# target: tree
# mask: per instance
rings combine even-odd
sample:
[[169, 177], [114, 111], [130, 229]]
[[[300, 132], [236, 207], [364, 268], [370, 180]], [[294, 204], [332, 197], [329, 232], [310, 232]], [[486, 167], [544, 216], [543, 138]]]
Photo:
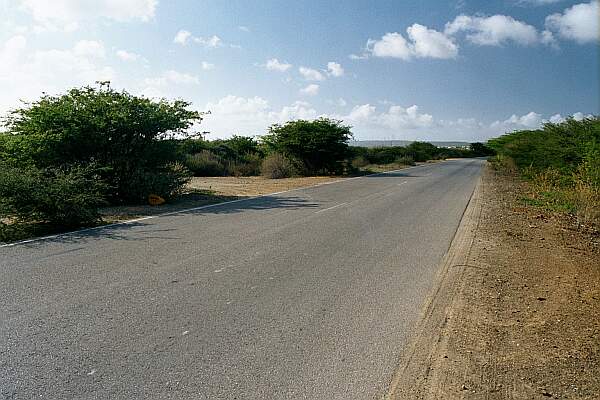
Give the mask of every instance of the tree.
[[87, 87], [72, 89], [63, 95], [57, 96], [44, 95], [38, 100], [10, 113], [4, 122], [9, 131], [3, 139], [3, 155], [8, 162], [32, 165], [41, 168], [93, 163], [103, 168], [102, 177], [112, 188], [110, 195], [114, 199], [131, 200], [128, 195], [135, 189], [131, 185], [138, 184], [140, 173], [160, 173], [177, 159], [177, 147], [170, 141], [162, 139], [189, 136], [188, 131], [194, 123], [202, 121], [202, 114], [188, 109], [191, 104], [182, 100], [168, 101], [164, 99], [158, 101], [132, 95], [125, 91], [120, 92], [112, 89], [108, 83], [100, 83], [99, 87]]
[[349, 154], [348, 141], [353, 137], [349, 126], [342, 125], [342, 121], [322, 118], [312, 121], [302, 120], [290, 121], [282, 125], [278, 124], [272, 125], [269, 129], [269, 133], [261, 138], [266, 147], [272, 152], [277, 152], [297, 160], [302, 163], [303, 168], [307, 174], [329, 173], [340, 173], [343, 169], [343, 163]]

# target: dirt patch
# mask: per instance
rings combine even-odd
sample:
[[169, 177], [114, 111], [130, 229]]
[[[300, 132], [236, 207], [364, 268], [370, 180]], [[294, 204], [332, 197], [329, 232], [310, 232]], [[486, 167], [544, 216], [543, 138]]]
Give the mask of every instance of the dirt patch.
[[266, 194], [289, 190], [296, 188], [312, 186], [318, 184], [340, 180], [345, 178], [324, 176], [318, 177], [306, 177], [275, 179], [269, 179], [258, 176], [252, 176], [250, 177], [197, 177], [193, 178], [189, 185], [190, 188], [210, 191], [222, 196], [253, 196]]
[[157, 206], [144, 205], [104, 207], [101, 211], [103, 221], [108, 223], [122, 221], [139, 217], [187, 209], [226, 201], [284, 191], [297, 188], [313, 186], [322, 183], [336, 181], [345, 178], [335, 177], [307, 177], [280, 179], [268, 179], [261, 177], [194, 177], [188, 185], [188, 191], [173, 202]]
[[529, 188], [515, 178], [501, 175], [487, 168], [480, 184], [480, 213], [469, 249], [460, 260], [454, 260], [443, 278], [419, 328], [411, 351], [406, 353], [389, 397], [399, 399], [598, 399], [600, 395], [600, 237], [595, 231], [582, 231], [575, 219], [556, 214], [549, 214], [523, 204], [522, 199]]

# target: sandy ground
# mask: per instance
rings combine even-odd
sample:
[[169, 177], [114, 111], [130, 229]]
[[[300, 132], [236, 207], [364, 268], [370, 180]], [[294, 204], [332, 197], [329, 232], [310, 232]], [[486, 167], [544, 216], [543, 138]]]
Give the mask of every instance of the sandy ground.
[[127, 206], [120, 206], [104, 207], [101, 212], [104, 222], [115, 222], [143, 216], [152, 215], [186, 209], [231, 200], [289, 190], [297, 188], [313, 186], [319, 184], [344, 179], [339, 177], [305, 177], [281, 179], [268, 179], [261, 177], [193, 177], [188, 186], [188, 193], [184, 194], [174, 202], [156, 206], [145, 205]]
[[329, 182], [344, 179], [339, 177], [305, 177], [278, 179], [268, 179], [258, 176], [253, 176], [249, 177], [194, 177], [188, 186], [193, 189], [198, 189], [211, 191], [218, 195], [229, 196], [253, 196], [284, 191], [296, 188], [311, 186], [321, 183]]
[[528, 187], [515, 178], [500, 175], [488, 168], [484, 174], [480, 188], [479, 215], [473, 223], [473, 235], [461, 261], [454, 260], [424, 315], [424, 322], [417, 332], [414, 348], [405, 355], [391, 399], [600, 399], [600, 233], [582, 231], [573, 218], [547, 213], [523, 205], [521, 200]]

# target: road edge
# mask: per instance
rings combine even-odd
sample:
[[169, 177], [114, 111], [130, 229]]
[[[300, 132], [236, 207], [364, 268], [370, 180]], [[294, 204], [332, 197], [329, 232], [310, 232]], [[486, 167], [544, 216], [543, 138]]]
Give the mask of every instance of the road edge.
[[12, 247], [25, 244], [59, 238], [62, 237], [94, 231], [109, 229], [116, 226], [127, 225], [149, 220], [173, 215], [231, 204], [240, 202], [253, 200], [276, 195], [318, 187], [333, 184], [347, 182], [352, 180], [398, 172], [423, 167], [429, 165], [427, 162], [422, 164], [399, 169], [363, 175], [354, 177], [337, 179], [338, 180], [290, 189], [272, 193], [268, 193], [260, 195], [245, 197], [233, 200], [213, 203], [201, 206], [166, 212], [113, 223], [64, 232], [11, 242], [5, 243], [0, 241], [0, 248]]
[[408, 344], [401, 354], [387, 391], [383, 397], [384, 400], [415, 399], [437, 399], [436, 390], [443, 383], [439, 382], [442, 377], [437, 374], [438, 365], [443, 356], [448, 345], [449, 335], [447, 324], [451, 315], [457, 294], [460, 292], [460, 285], [465, 268], [468, 264], [469, 257], [481, 216], [482, 206], [482, 194], [484, 190], [483, 174], [478, 180], [447, 252], [441, 262], [432, 288], [422, 308], [420, 318], [412, 330]]

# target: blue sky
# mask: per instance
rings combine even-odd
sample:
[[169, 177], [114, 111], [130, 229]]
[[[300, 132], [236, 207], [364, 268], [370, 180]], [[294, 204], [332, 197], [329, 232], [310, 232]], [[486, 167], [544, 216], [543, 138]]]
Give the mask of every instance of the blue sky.
[[547, 120], [558, 121], [568, 115], [600, 114], [598, 1], [535, 0], [461, 1], [262, 1], [76, 0], [0, 0], [0, 113], [19, 105], [19, 99], [34, 99], [43, 92], [59, 93], [70, 87], [110, 80], [113, 86], [146, 96], [188, 99], [197, 110], [211, 111], [199, 129], [210, 132], [208, 138], [226, 137], [233, 134], [260, 135], [272, 124], [298, 118], [333, 117], [352, 125], [357, 139], [481, 140], [515, 129], [534, 128]]

